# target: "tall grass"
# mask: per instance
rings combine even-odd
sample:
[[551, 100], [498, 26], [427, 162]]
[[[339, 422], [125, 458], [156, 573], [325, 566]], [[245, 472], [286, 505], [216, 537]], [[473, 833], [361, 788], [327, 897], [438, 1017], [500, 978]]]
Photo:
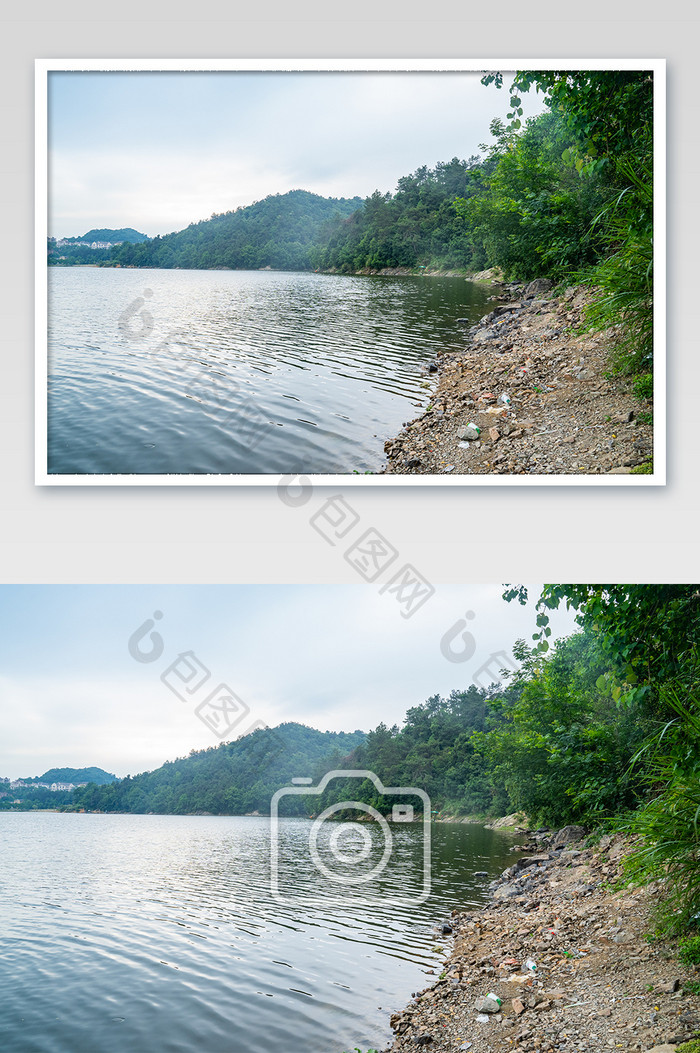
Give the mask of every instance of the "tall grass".
[[672, 715], [638, 754], [634, 761], [644, 764], [650, 796], [624, 823], [626, 830], [634, 836], [636, 845], [625, 864], [627, 875], [633, 882], [640, 884], [659, 879], [664, 882], [666, 893], [660, 908], [661, 926], [670, 931], [682, 931], [699, 923], [700, 912], [700, 707], [693, 696], [683, 702], [672, 688], [661, 696]]
[[650, 152], [647, 161], [625, 159], [617, 161], [616, 172], [625, 185], [595, 218], [592, 228], [602, 228], [601, 238], [607, 254], [581, 279], [598, 289], [598, 294], [586, 313], [586, 325], [595, 331], [613, 329], [611, 361], [616, 371], [627, 374], [651, 373], [653, 360], [653, 180]]

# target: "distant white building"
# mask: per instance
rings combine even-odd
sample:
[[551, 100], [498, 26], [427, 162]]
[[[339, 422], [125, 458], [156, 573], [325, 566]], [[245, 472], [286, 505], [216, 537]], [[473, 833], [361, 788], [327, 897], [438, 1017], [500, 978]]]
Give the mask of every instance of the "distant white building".
[[70, 791], [75, 788], [75, 784], [72, 783], [56, 782], [52, 783], [50, 788], [52, 792], [61, 791]]

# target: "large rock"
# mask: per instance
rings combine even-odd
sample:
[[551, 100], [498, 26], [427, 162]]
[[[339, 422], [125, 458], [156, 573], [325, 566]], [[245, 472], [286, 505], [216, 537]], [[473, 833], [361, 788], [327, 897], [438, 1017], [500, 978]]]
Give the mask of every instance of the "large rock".
[[549, 862], [553, 857], [548, 853], [543, 853], [543, 854], [521, 857], [513, 866], [516, 873], [519, 871], [531, 866]]
[[551, 843], [551, 847], [556, 848], [579, 840], [586, 835], [586, 830], [582, 827], [577, 825], [569, 825], [556, 832]]
[[552, 287], [552, 282], [548, 279], [539, 278], [532, 281], [525, 288], [523, 294], [524, 298], [541, 295], [549, 291]]
[[528, 820], [523, 812], [516, 812], [496, 820], [486, 825], [488, 829], [514, 828], [526, 830], [528, 825]]
[[493, 894], [494, 901], [504, 901], [520, 894], [522, 890], [516, 882], [513, 882], [505, 884], [499, 884], [496, 888]]

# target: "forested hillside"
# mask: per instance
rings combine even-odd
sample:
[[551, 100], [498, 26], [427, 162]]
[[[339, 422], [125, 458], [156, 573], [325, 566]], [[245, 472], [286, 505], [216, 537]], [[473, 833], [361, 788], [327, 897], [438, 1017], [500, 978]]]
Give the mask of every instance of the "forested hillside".
[[98, 767], [72, 768], [66, 767], [49, 769], [43, 775], [24, 779], [24, 782], [44, 783], [63, 782], [68, 783], [91, 782], [102, 785], [115, 781], [116, 776]]
[[290, 270], [304, 270], [309, 268], [309, 249], [323, 225], [336, 218], [347, 216], [361, 205], [361, 198], [347, 199], [325, 198], [300, 189], [281, 195], [273, 195], [251, 205], [229, 212], [213, 215], [210, 219], [192, 224], [183, 231], [155, 238], [139, 245], [123, 245], [111, 252], [109, 260], [122, 266], [173, 267], [200, 269], [213, 268], [256, 269], [267, 267]]
[[82, 236], [72, 237], [61, 239], [65, 244], [84, 242], [101, 242], [120, 243], [124, 242], [139, 243], [149, 239], [146, 235], [132, 228], [121, 228], [117, 229], [109, 228], [100, 228], [98, 229], [92, 229]]
[[362, 269], [440, 267], [465, 269], [473, 266], [476, 258], [465, 232], [465, 226], [455, 207], [456, 199], [469, 195], [480, 168], [479, 157], [473, 157], [466, 161], [454, 157], [451, 161], [438, 163], [433, 170], [424, 165], [414, 173], [398, 179], [396, 193], [376, 191], [348, 219], [339, 219], [322, 230], [310, 254], [311, 263], [318, 269], [354, 272]]
[[315, 777], [332, 767], [364, 740], [364, 732], [342, 733], [323, 732], [295, 723], [286, 723], [274, 729], [260, 729], [233, 742], [221, 744], [204, 751], [192, 751], [188, 757], [168, 762], [154, 771], [123, 779], [106, 786], [85, 786], [72, 792], [75, 806], [104, 811], [149, 812], [180, 814], [203, 812], [218, 814], [242, 814], [259, 811], [269, 815], [270, 801], [275, 791], [297, 777]]

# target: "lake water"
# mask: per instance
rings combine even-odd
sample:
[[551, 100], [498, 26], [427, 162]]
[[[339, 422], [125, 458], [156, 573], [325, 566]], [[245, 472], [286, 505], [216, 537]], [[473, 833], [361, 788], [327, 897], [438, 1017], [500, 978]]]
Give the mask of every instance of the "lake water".
[[52, 474], [251, 474], [350, 473], [378, 470], [384, 462], [383, 444], [428, 403], [427, 366], [438, 350], [464, 347], [464, 329], [456, 318], [477, 319], [489, 310], [485, 288], [459, 278], [369, 277], [274, 272], [134, 270], [50, 267], [49, 272], [48, 399], [48, 472]]
[[[432, 825], [432, 894], [422, 905], [411, 901], [422, 857], [422, 824], [393, 824], [395, 853], [384, 872], [363, 889], [348, 889], [341, 901], [309, 859], [309, 820], [280, 821], [282, 903], [270, 894], [270, 819], [261, 817], [201, 817], [41, 813], [0, 813], [0, 1049], [5, 1053], [335, 1053], [381, 1047], [390, 1039], [389, 1016], [431, 980], [426, 971], [440, 967], [446, 940], [433, 932], [454, 907], [466, 908], [484, 903], [487, 878], [474, 878], [474, 871], [485, 870], [493, 877], [513, 861], [507, 852], [513, 836], [459, 823]], [[368, 837], [381, 838], [379, 824], [367, 824]], [[320, 858], [328, 860], [327, 849], [319, 840]]]

